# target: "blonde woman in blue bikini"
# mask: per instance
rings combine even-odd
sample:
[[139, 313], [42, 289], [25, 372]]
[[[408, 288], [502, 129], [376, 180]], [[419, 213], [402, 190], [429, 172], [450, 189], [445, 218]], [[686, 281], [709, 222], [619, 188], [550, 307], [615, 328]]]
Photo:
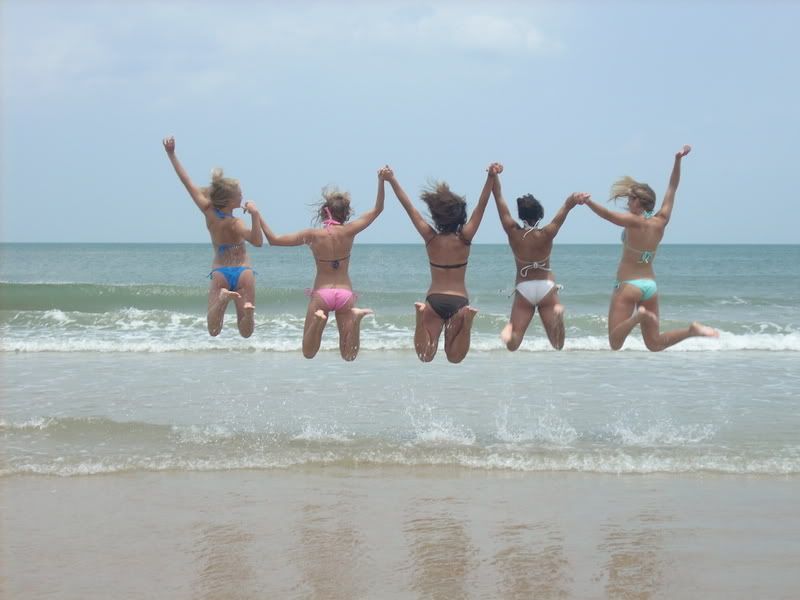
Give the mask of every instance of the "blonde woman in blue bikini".
[[583, 201], [595, 214], [625, 229], [622, 235], [622, 255], [617, 272], [617, 280], [609, 309], [608, 326], [610, 347], [614, 350], [619, 350], [634, 327], [640, 324], [645, 345], [650, 351], [661, 351], [690, 337], [719, 337], [715, 329], [696, 322], [682, 329], [660, 333], [658, 297], [653, 265], [657, 249], [671, 216], [675, 195], [680, 179], [681, 161], [692, 149], [686, 144], [676, 155], [670, 180], [660, 209], [654, 213], [656, 199], [654, 191], [649, 185], [638, 182], [630, 177], [625, 177], [614, 183], [611, 192], [611, 199], [627, 198], [628, 213], [614, 212], [588, 198]]

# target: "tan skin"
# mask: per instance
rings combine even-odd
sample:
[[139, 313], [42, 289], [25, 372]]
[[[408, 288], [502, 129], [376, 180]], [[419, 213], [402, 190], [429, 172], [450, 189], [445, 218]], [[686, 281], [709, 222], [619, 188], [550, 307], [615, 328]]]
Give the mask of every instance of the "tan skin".
[[[378, 189], [375, 206], [351, 222], [322, 228], [310, 228], [291, 234], [275, 235], [262, 217], [261, 226], [270, 245], [281, 246], [291, 246], [308, 245], [314, 257], [317, 268], [313, 289], [332, 288], [352, 290], [352, 284], [349, 275], [349, 258], [341, 260], [337, 270], [329, 260], [348, 257], [351, 253], [355, 236], [373, 222], [383, 210], [385, 197], [384, 184], [386, 174], [391, 172], [387, 166], [378, 171]], [[345, 306], [335, 312], [340, 344], [340, 354], [345, 361], [353, 361], [357, 356], [360, 345], [360, 324], [363, 317], [374, 312], [369, 309], [356, 308], [354, 296]], [[305, 357], [311, 359], [317, 354], [329, 314], [328, 305], [314, 293], [309, 302], [305, 321], [302, 351]]]
[[[516, 278], [515, 285], [523, 281], [540, 280], [550, 280], [555, 282], [555, 275], [551, 270], [529, 268], [522, 273], [524, 266], [536, 262], [549, 269], [553, 241], [572, 208], [588, 199], [589, 195], [585, 193], [575, 193], [570, 195], [550, 223], [540, 229], [528, 229], [521, 227], [513, 217], [503, 197], [499, 175], [503, 170], [503, 166], [497, 163], [496, 168], [498, 175], [495, 179], [493, 193], [501, 223], [506, 233], [515, 258], [516, 266]], [[538, 306], [539, 314], [551, 345], [559, 351], [563, 348], [565, 334], [563, 318], [564, 309], [559, 297], [557, 288], [554, 287], [535, 307], [520, 294], [515, 293], [509, 322], [502, 331], [501, 338], [510, 352], [518, 349]]]
[[[401, 204], [426, 244], [429, 261], [438, 264], [459, 264], [468, 261], [470, 246], [465, 242], [471, 242], [477, 231], [485, 211], [497, 171], [493, 163], [488, 169], [487, 178], [475, 209], [467, 222], [463, 225], [459, 234], [438, 233], [417, 210], [392, 173], [387, 179]], [[441, 332], [445, 328], [445, 352], [448, 360], [453, 363], [459, 363], [465, 358], [470, 346], [471, 327], [478, 310], [470, 306], [465, 306], [446, 322], [433, 309], [428, 302], [415, 304], [416, 310], [415, 347], [418, 357], [424, 362], [430, 362], [435, 357]], [[431, 281], [428, 294], [449, 294], [468, 297], [465, 282], [466, 266], [454, 269], [431, 268]]]
[[[249, 229], [242, 220], [232, 217], [232, 211], [242, 205], [242, 195], [240, 187], [227, 201], [226, 205], [220, 208], [227, 218], [220, 218], [215, 212], [215, 208], [201, 189], [194, 185], [175, 153], [175, 138], [167, 137], [162, 142], [168, 157], [179, 178], [186, 188], [199, 210], [203, 213], [212, 243], [215, 249], [212, 268], [231, 266], [251, 266], [243, 241], [246, 241], [259, 248], [263, 243], [259, 211], [253, 202], [246, 202], [243, 209], [251, 214], [251, 225]], [[255, 280], [252, 270], [246, 270], [239, 277], [237, 290], [230, 290], [226, 279], [220, 272], [213, 272], [208, 296], [208, 307], [207, 324], [210, 335], [217, 336], [221, 332], [225, 310], [230, 300], [233, 299], [236, 307], [238, 328], [241, 336], [247, 338], [252, 335], [254, 327], [255, 293]], [[220, 252], [215, 250], [221, 246], [234, 244], [236, 247]]]
[[[686, 144], [676, 155], [668, 187], [660, 208], [652, 217], [646, 219], [644, 215], [645, 210], [640, 199], [634, 196], [628, 198], [628, 213], [615, 212], [589, 199], [583, 202], [601, 217], [625, 229], [626, 243], [617, 272], [617, 280], [656, 279], [652, 262], [641, 262], [641, 250], [648, 250], [655, 254], [670, 218], [679, 181], [682, 160], [692, 149]], [[690, 337], [718, 337], [718, 331], [695, 321], [686, 328], [660, 333], [658, 293], [648, 300], [641, 300], [642, 292], [634, 285], [622, 283], [612, 296], [609, 311], [609, 345], [614, 350], [621, 349], [626, 338], [636, 325], [640, 325], [645, 345], [650, 351], [661, 351]]]

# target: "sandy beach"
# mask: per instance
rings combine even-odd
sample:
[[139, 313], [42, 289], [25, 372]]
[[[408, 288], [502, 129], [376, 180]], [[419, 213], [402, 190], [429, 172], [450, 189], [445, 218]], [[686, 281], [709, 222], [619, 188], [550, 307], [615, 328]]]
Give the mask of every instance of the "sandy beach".
[[621, 476], [574, 473], [491, 473], [448, 468], [336, 468], [283, 472], [278, 470], [197, 473], [145, 473], [73, 478], [16, 476], [4, 479], [3, 516], [5, 598], [343, 598], [794, 598], [800, 583], [796, 560], [800, 553], [800, 477], [633, 475]]

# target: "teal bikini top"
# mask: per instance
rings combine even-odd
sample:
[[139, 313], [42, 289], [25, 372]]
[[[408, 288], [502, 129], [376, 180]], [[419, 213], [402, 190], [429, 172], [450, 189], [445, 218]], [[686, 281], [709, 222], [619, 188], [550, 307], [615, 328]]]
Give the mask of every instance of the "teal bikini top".
[[[654, 259], [656, 250], [640, 250], [632, 247], [626, 243], [626, 238], [625, 231], [624, 229], [620, 237], [624, 247], [640, 254], [639, 263], [648, 264]], [[649, 219], [654, 215], [654, 211], [644, 211], [643, 215], [645, 219]]]

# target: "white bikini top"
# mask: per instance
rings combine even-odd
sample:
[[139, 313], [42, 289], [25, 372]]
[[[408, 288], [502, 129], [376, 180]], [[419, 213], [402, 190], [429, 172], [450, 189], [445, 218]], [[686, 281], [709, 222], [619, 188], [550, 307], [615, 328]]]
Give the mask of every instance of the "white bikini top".
[[[515, 254], [514, 255], [518, 262], [523, 263], [527, 263], [520, 269], [519, 273], [521, 277], [526, 277], [529, 270], [535, 270], [552, 271], [549, 267], [549, 261], [550, 257], [549, 255], [543, 259], [536, 261], [528, 261], [521, 259]], [[523, 235], [523, 239], [532, 231], [538, 229], [538, 225], [542, 219], [538, 219], [533, 226], [526, 226]]]

